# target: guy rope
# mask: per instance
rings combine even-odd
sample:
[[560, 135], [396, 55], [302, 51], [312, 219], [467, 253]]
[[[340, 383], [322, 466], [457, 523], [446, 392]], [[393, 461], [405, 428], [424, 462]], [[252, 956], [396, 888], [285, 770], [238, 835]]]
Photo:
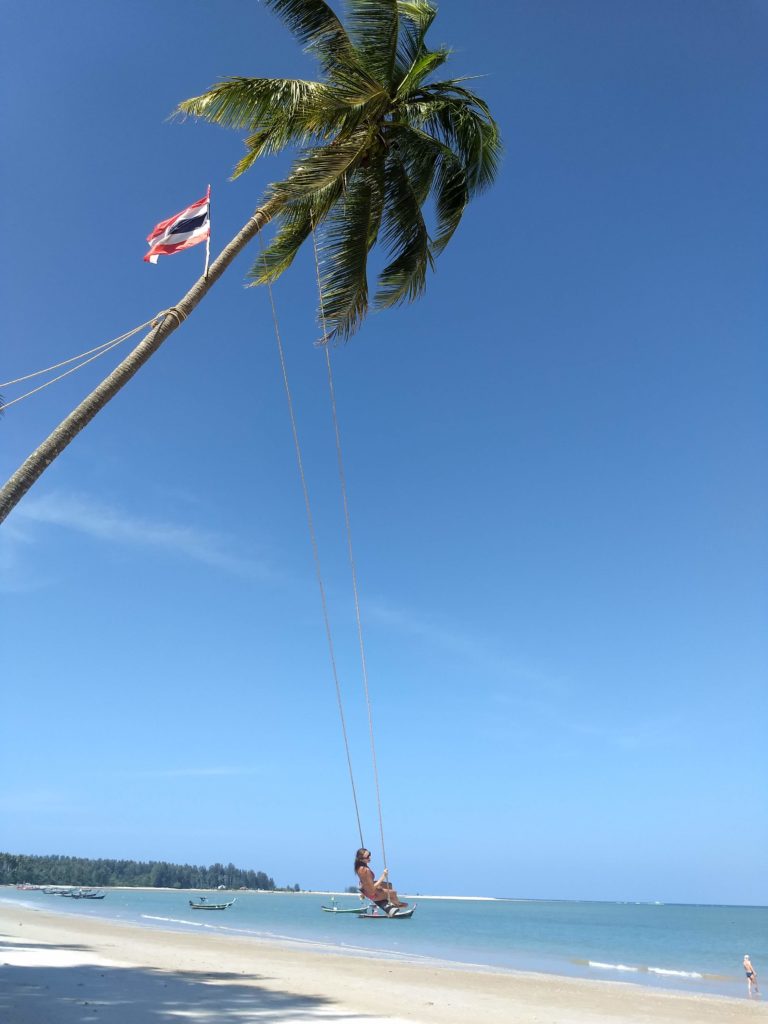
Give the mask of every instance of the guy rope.
[[7, 382], [0, 383], [0, 388], [6, 388], [46, 374], [72, 363], [77, 363], [66, 371], [10, 401], [0, 405], [0, 412], [61, 380], [114, 349], [120, 344], [145, 328], [158, 326], [167, 316], [175, 316], [179, 323], [185, 318], [175, 307], [160, 312], [151, 320], [144, 323], [117, 337], [77, 355], [53, 365]]

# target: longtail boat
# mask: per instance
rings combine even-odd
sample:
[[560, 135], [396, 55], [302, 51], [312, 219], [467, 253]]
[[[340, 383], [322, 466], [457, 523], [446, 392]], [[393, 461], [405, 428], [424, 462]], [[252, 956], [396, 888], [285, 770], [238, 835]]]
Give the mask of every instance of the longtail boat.
[[189, 905], [191, 909], [200, 910], [224, 910], [233, 905], [236, 901], [236, 897], [230, 901], [225, 903], [209, 903], [205, 897], [203, 897], [198, 901], [189, 900]]

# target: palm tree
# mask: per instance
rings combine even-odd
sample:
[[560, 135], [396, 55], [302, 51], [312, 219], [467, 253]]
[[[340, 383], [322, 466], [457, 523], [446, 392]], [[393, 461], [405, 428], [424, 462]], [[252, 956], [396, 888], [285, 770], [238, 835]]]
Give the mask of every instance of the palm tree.
[[[270, 186], [262, 204], [192, 288], [154, 327], [113, 372], [61, 423], [0, 490], [0, 523], [50, 464], [187, 317], [248, 242], [272, 219], [278, 224], [276, 235], [248, 273], [254, 285], [274, 281], [285, 271], [313, 229], [318, 233], [324, 339], [346, 339], [358, 329], [369, 309], [367, 260], [378, 241], [388, 254], [372, 303], [379, 309], [415, 299], [423, 293], [428, 269], [452, 237], [470, 200], [494, 181], [501, 149], [498, 129], [485, 103], [459, 79], [435, 79], [451, 52], [444, 48], [429, 50], [425, 40], [437, 10], [428, 0], [348, 0], [347, 28], [324, 0], [265, 0], [322, 67], [323, 81], [251, 78], [229, 78], [179, 105], [176, 113], [247, 131], [246, 153], [235, 169], [235, 177], [249, 169], [260, 156], [298, 145], [300, 151], [286, 178]], [[435, 225], [429, 229], [424, 209], [429, 199]]]

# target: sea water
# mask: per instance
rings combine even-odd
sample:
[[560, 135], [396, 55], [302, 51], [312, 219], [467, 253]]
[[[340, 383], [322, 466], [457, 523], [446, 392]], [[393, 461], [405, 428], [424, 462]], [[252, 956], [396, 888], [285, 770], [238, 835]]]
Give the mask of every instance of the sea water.
[[[194, 911], [188, 900], [199, 895], [188, 891], [108, 889], [104, 901], [73, 900], [55, 895], [2, 888], [0, 899], [42, 910], [115, 920], [152, 928], [247, 937], [356, 956], [380, 956], [411, 961], [447, 963], [464, 969], [519, 970], [615, 981], [715, 995], [743, 997], [746, 991], [740, 959], [748, 952], [755, 964], [768, 966], [768, 907], [432, 898], [407, 897], [418, 908], [410, 920], [361, 920], [355, 915], [322, 913], [331, 897], [313, 893], [208, 892], [210, 903], [238, 899], [226, 911]], [[361, 906], [356, 897], [336, 895], [339, 908]]]

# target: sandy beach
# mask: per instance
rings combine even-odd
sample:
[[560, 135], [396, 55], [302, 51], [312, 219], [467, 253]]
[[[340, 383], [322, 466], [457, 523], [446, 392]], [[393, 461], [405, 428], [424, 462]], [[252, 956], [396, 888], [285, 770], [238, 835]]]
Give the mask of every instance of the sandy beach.
[[3, 984], [0, 988], [0, 1020], [7, 1024], [160, 1024], [187, 1020], [202, 1024], [291, 1024], [331, 1021], [347, 1024], [398, 1024], [405, 1021], [427, 1024], [594, 1024], [611, 1021], [627, 1024], [715, 1024], [768, 1021], [768, 1009], [760, 1002], [649, 991], [632, 985], [525, 974], [475, 972], [365, 958], [352, 958], [226, 936], [166, 932], [92, 919], [88, 920], [8, 905], [0, 908], [0, 940]]

